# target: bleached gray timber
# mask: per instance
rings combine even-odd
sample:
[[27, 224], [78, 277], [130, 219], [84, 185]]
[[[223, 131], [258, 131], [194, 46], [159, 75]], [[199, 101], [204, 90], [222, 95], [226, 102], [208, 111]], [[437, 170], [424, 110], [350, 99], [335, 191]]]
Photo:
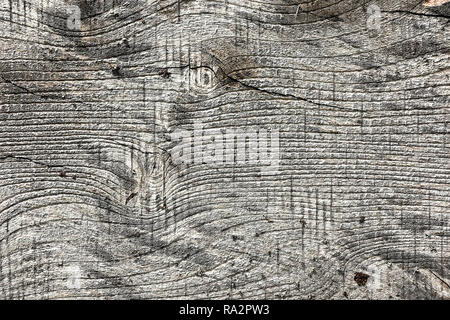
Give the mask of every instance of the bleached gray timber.
[[[285, 0], [187, 0], [135, 1], [0, 0], [0, 298], [5, 299], [167, 299], [172, 298], [235, 299], [444, 299], [450, 298], [450, 248], [449, 244], [450, 172], [448, 135], [449, 105], [449, 3], [431, 8], [419, 0], [392, 1], [340, 0], [303, 1]], [[176, 143], [169, 136], [176, 129], [191, 130], [196, 120], [208, 128], [263, 128], [279, 131], [280, 171], [262, 175], [259, 164], [225, 163], [221, 165], [174, 163], [171, 152]], [[71, 28], [67, 22], [73, 5], [81, 8], [81, 29]]]

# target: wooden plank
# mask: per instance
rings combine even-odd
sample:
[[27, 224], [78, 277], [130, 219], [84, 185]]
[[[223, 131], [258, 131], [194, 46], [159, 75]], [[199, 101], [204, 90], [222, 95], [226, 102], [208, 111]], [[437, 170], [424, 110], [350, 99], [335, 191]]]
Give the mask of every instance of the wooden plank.
[[0, 5], [0, 293], [2, 299], [124, 298], [367, 299], [449, 299], [449, 212], [450, 170], [447, 122], [449, 118], [449, 5], [442, 2], [339, 0], [307, 1], [280, 0], [144, 1], [1, 0]]

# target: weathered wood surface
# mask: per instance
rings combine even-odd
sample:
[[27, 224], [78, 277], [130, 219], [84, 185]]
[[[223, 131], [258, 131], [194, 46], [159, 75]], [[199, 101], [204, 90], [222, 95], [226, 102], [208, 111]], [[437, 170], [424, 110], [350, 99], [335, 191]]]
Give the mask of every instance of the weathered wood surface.
[[[420, 0], [391, 1], [341, 0], [302, 1], [290, 0], [190, 0], [135, 1], [0, 0], [0, 299], [60, 298], [162, 298], [403, 299], [445, 299], [450, 297], [449, 196], [450, 170], [447, 122], [449, 118], [449, 5], [430, 7]], [[251, 128], [279, 130], [279, 172], [262, 172], [259, 163], [190, 164], [175, 162], [171, 152], [176, 145], [170, 135], [177, 129], [192, 130], [194, 122], [201, 122], [205, 128]], [[68, 24], [69, 5], [81, 7], [81, 31]]]

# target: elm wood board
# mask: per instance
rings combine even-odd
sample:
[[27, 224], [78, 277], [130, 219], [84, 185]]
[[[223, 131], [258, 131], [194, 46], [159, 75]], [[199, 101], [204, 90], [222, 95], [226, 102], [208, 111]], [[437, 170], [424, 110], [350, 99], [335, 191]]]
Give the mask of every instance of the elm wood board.
[[[450, 298], [449, 208], [450, 170], [447, 122], [449, 118], [449, 5], [429, 7], [419, 0], [394, 1], [336, 0], [310, 1], [278, 0], [199, 0], [126, 1], [0, 0], [0, 299], [63, 299], [67, 298], [132, 299], [204, 298], [209, 299], [444, 299]], [[207, 128], [263, 128], [279, 131], [279, 173], [262, 174], [259, 163], [190, 164], [174, 162], [171, 151], [175, 145], [169, 135], [177, 129], [190, 131], [197, 120]], [[68, 28], [68, 5], [81, 7], [81, 31]], [[373, 15], [378, 6], [380, 19]]]

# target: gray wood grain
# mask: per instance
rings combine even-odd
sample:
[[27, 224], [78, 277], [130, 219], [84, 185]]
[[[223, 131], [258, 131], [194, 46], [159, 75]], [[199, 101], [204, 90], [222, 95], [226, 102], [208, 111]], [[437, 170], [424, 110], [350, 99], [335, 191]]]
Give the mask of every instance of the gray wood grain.
[[[418, 0], [393, 1], [339, 0], [306, 1], [286, 0], [163, 0], [159, 1], [125, 0], [0, 0], [0, 299], [128, 298], [293, 299], [446, 299], [450, 297], [449, 197], [450, 169], [447, 123], [449, 119], [449, 4], [431, 7]], [[265, 129], [279, 132], [280, 171], [263, 174], [259, 163], [181, 163], [174, 160], [172, 133], [177, 129], [191, 132], [196, 121], [208, 129]], [[74, 5], [81, 9], [81, 29], [72, 28], [68, 22]]]

